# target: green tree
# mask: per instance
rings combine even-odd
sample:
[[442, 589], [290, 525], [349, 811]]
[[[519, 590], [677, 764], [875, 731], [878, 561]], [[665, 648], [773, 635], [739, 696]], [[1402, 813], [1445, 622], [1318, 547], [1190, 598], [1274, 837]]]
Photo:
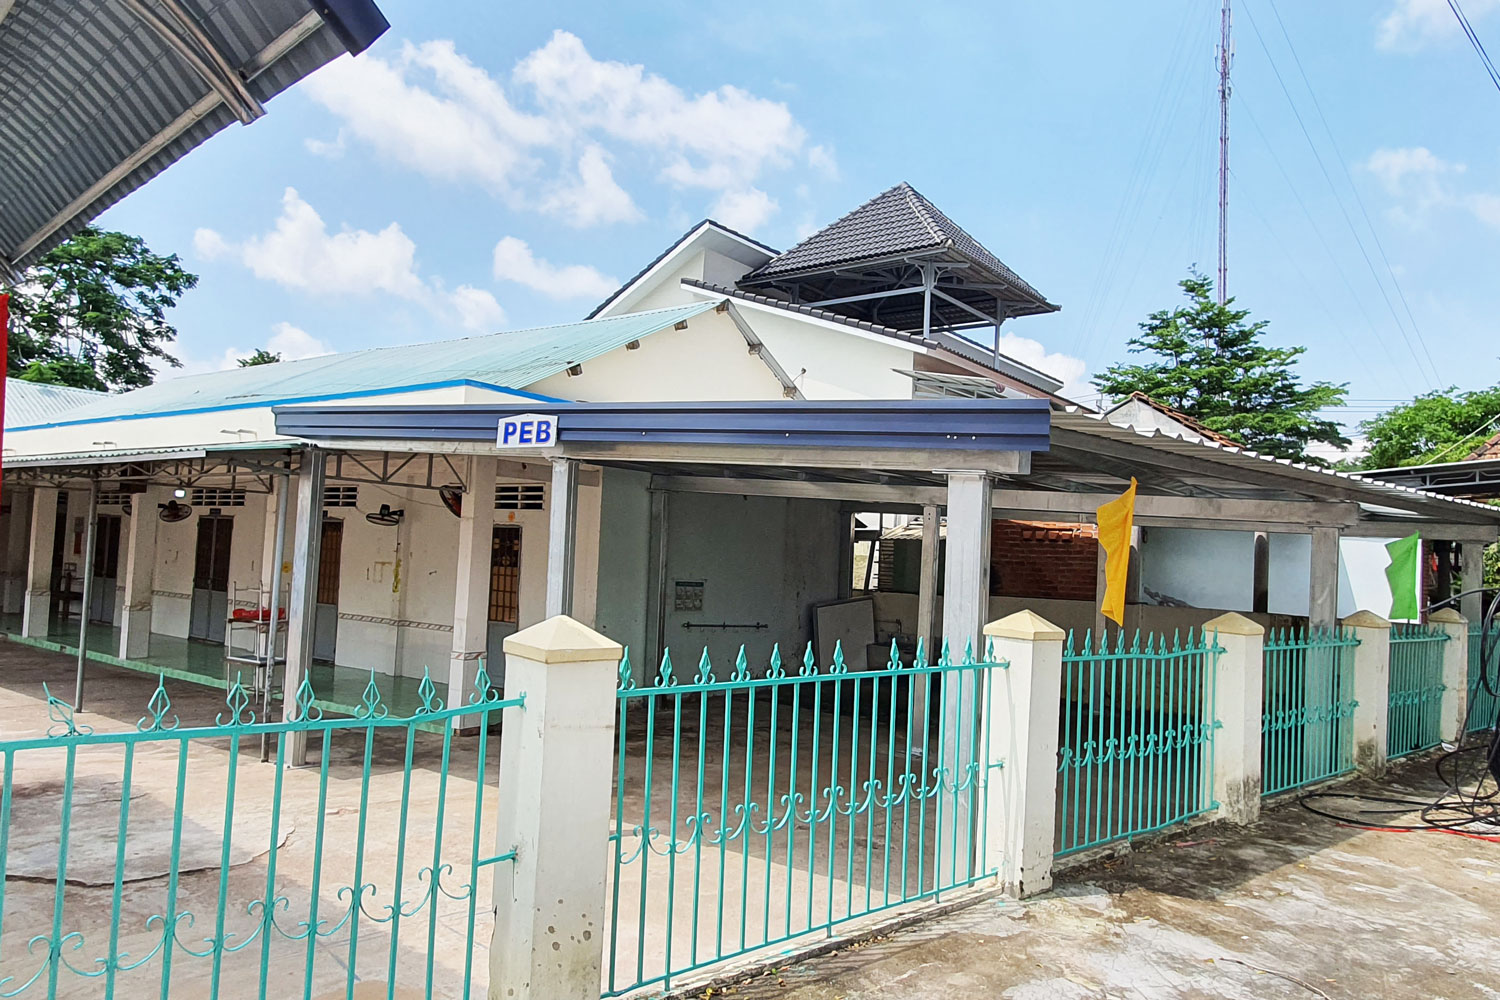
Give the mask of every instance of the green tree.
[[1368, 451], [1355, 463], [1356, 468], [1375, 469], [1464, 459], [1500, 428], [1500, 386], [1465, 392], [1451, 386], [1415, 397], [1412, 401], [1394, 407], [1359, 424], [1359, 433], [1368, 441]]
[[238, 359], [237, 363], [241, 367], [250, 367], [278, 363], [283, 359], [280, 354], [259, 347], [254, 353], [247, 357]]
[[1130, 353], [1155, 355], [1159, 360], [1141, 364], [1116, 363], [1092, 380], [1095, 386], [1108, 397], [1121, 399], [1138, 390], [1263, 454], [1327, 465], [1306, 452], [1314, 442], [1345, 448], [1350, 443], [1336, 423], [1317, 414], [1343, 404], [1347, 386], [1321, 381], [1304, 387], [1293, 370], [1305, 347], [1273, 348], [1261, 342], [1268, 321], [1249, 321], [1249, 311], [1235, 308], [1233, 299], [1223, 306], [1214, 299], [1212, 281], [1194, 269], [1179, 285], [1189, 301], [1185, 306], [1154, 312], [1139, 327], [1142, 333], [1128, 342]]
[[11, 294], [11, 325], [6, 374], [34, 381], [101, 390], [123, 390], [151, 384], [155, 375], [154, 365], [181, 366], [167, 350], [178, 332], [166, 319], [166, 311], [197, 283], [197, 276], [184, 270], [177, 255], [162, 256], [152, 252], [141, 238], [90, 226], [42, 255], [14, 287], [1, 288]]

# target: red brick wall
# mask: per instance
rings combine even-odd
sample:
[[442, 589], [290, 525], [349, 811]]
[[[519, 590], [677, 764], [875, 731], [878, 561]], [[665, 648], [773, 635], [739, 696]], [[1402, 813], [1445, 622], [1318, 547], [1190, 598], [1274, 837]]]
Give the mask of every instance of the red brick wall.
[[1097, 553], [1097, 527], [1091, 524], [996, 520], [992, 524], [991, 593], [997, 595], [1092, 601], [1096, 595]]

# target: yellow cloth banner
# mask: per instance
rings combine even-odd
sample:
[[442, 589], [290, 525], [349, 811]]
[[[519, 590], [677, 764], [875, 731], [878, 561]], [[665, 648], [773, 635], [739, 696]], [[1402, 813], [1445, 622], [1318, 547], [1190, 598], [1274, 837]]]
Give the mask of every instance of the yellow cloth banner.
[[1101, 505], [1097, 510], [1098, 539], [1105, 552], [1106, 560], [1105, 578], [1106, 584], [1100, 610], [1103, 616], [1123, 627], [1123, 618], [1137, 482], [1132, 476], [1129, 488], [1118, 498]]

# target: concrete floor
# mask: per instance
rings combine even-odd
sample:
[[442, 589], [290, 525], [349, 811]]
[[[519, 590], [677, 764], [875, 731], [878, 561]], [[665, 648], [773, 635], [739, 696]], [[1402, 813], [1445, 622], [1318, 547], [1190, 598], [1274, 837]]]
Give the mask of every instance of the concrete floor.
[[[258, 910], [272, 880], [279, 926], [295, 935], [316, 898], [326, 933], [351, 913], [349, 885], [366, 883], [362, 917], [317, 940], [314, 948], [273, 933], [267, 957], [269, 996], [344, 997], [347, 983], [383, 984], [395, 978], [398, 996], [422, 996], [428, 967], [433, 969], [434, 997], [462, 997], [465, 968], [472, 969], [473, 995], [484, 996], [492, 918], [492, 869], [481, 869], [471, 923], [468, 900], [443, 897], [403, 920], [397, 936], [389, 919], [398, 857], [406, 859], [399, 885], [407, 913], [422, 897], [437, 843], [434, 820], [441, 782], [441, 737], [415, 734], [409, 797], [403, 796], [405, 734], [388, 730], [372, 740], [369, 786], [361, 810], [364, 735], [349, 732], [332, 741], [326, 801], [319, 810], [320, 740], [311, 740], [309, 768], [285, 771], [275, 877], [270, 879], [269, 820], [278, 768], [259, 762], [259, 740], [247, 739], [239, 754], [228, 867], [221, 867], [230, 740], [195, 740], [187, 757], [178, 909], [195, 915], [178, 925], [171, 977], [172, 997], [211, 997], [214, 962], [187, 954], [215, 935], [215, 914], [222, 897], [229, 947], [245, 946], [222, 959], [219, 997], [257, 997], [262, 957]], [[49, 996], [47, 977], [21, 988], [43, 963], [59, 901], [65, 956], [75, 968], [97, 976], [109, 947], [123, 752], [115, 745], [77, 749], [68, 882], [59, 899], [55, 877], [58, 837], [65, 755], [52, 747], [14, 753], [12, 832], [18, 871], [5, 878], [0, 945], [0, 991], [23, 998]], [[159, 919], [167, 907], [171, 828], [175, 810], [179, 743], [142, 744], [135, 753], [125, 860], [127, 880], [121, 888], [118, 950], [142, 968], [119, 972], [114, 997], [157, 996], [163, 972]], [[440, 861], [453, 866], [440, 885], [459, 894], [476, 844], [482, 858], [495, 853], [495, 767], [500, 739], [492, 728], [483, 796], [475, 782], [478, 739], [453, 739]], [[50, 724], [40, 684], [71, 697], [73, 658], [0, 640], [0, 739], [42, 737]], [[88, 711], [76, 719], [100, 732], [135, 730], [156, 679], [104, 665], [89, 665]], [[184, 727], [209, 725], [224, 708], [222, 691], [168, 680], [173, 711]], [[105, 980], [63, 971], [56, 997], [105, 997]], [[351, 930], [358, 923], [357, 961], [350, 970]], [[355, 877], [359, 837], [365, 837], [363, 870]], [[319, 891], [313, 892], [313, 865], [320, 864]], [[402, 798], [410, 805], [403, 838]], [[40, 952], [27, 945], [41, 934]]]
[[[128, 661], [118, 657], [120, 629], [106, 624], [91, 623], [86, 630], [89, 661], [223, 690], [235, 671], [240, 671], [247, 688], [252, 682], [254, 666], [245, 664], [226, 665], [224, 645], [152, 632], [148, 656]], [[350, 665], [314, 664], [309, 674], [320, 707], [329, 712], [351, 714], [359, 706], [371, 673]], [[394, 715], [408, 716], [421, 702], [419, 678], [376, 672], [373, 676], [383, 701]], [[19, 643], [76, 657], [80, 626], [76, 618], [50, 620], [47, 637], [41, 640], [16, 638]], [[19, 638], [21, 615], [4, 614], [0, 616], [0, 634]], [[440, 699], [446, 700], [446, 683], [435, 676], [433, 680]]]
[[[1500, 844], [1444, 834], [1375, 832], [1347, 828], [1309, 813], [1292, 800], [1270, 809], [1252, 829], [1206, 828], [1167, 839], [1155, 847], [1060, 875], [1054, 892], [1024, 903], [991, 898], [948, 915], [712, 991], [745, 1000], [776, 997], [794, 1000], [905, 1000], [958, 996], [1035, 1000], [1335, 998], [1431, 998], [1435, 1000], [1496, 1000], [1500, 992]], [[1383, 785], [1357, 783], [1368, 792], [1434, 797], [1441, 789], [1428, 760], [1407, 763]]]

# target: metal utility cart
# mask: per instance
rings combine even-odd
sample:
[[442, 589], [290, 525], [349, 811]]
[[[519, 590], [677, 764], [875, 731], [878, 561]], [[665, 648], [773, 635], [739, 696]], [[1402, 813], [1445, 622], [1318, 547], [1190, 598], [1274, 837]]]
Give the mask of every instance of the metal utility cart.
[[225, 640], [225, 683], [228, 688], [237, 677], [242, 685], [262, 701], [275, 685], [276, 667], [285, 663], [287, 624], [286, 612], [288, 592], [284, 587], [277, 600], [271, 600], [271, 591], [257, 583], [241, 587], [237, 582], [232, 591]]

